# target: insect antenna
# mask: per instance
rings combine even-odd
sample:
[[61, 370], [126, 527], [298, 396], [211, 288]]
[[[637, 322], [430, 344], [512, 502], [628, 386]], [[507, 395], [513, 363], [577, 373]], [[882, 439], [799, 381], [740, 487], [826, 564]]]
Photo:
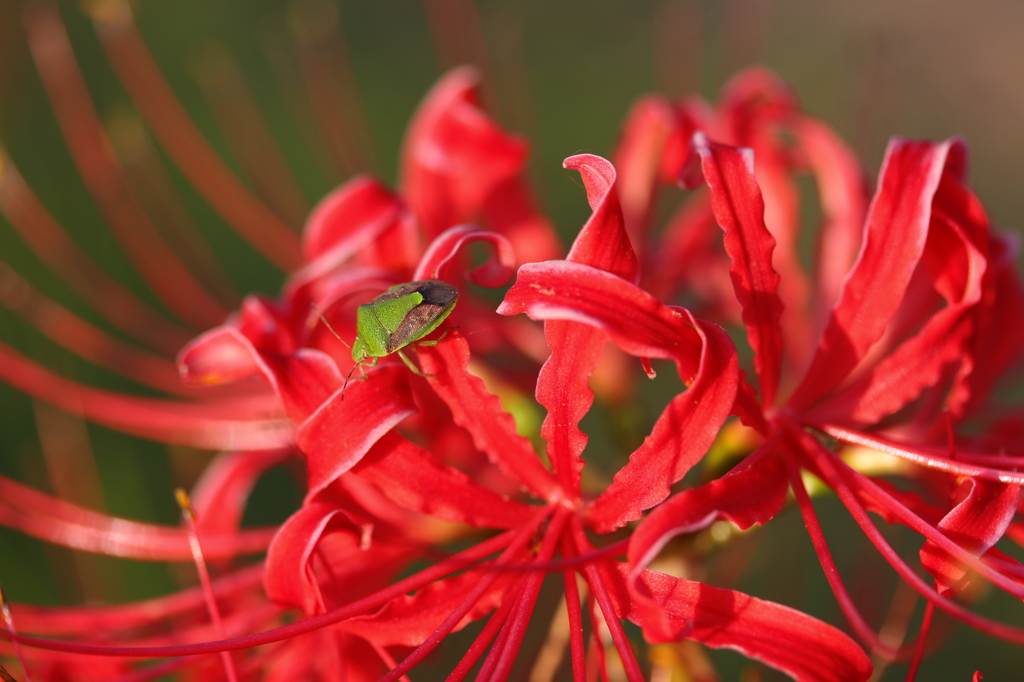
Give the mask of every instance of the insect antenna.
[[324, 315], [315, 304], [311, 303], [311, 307], [323, 323], [333, 335], [338, 340], [349, 349], [353, 347], [345, 341], [332, 327]]
[[342, 394], [341, 398], [343, 402], [345, 398], [345, 391], [350, 380], [350, 379], [357, 367], [360, 367], [362, 363], [358, 363], [354, 364], [350, 371], [347, 375], [343, 384], [342, 390]]

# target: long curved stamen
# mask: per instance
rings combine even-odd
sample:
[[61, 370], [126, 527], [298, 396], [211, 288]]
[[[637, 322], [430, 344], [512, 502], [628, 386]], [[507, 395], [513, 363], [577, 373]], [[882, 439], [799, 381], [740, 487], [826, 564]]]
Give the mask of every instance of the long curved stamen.
[[16, 657], [20, 664], [25, 675], [25, 682], [31, 682], [30, 674], [25, 662], [21, 647], [16, 637], [17, 633], [15, 626], [13, 617], [10, 606], [2, 586], [0, 586], [0, 615], [3, 619], [8, 632], [13, 637], [11, 637], [15, 652]]
[[[195, 523], [195, 514], [188, 495], [184, 489], [179, 488], [175, 492], [176, 500], [181, 510], [182, 519], [187, 531], [191, 553], [196, 567], [207, 608], [217, 636], [222, 639], [226, 639], [226, 634], [212, 586]], [[222, 651], [220, 655], [229, 682], [237, 682], [237, 676], [230, 651]]]
[[67, 350], [107, 370], [119, 374], [145, 386], [161, 391], [182, 396], [197, 396], [198, 392], [183, 386], [176, 366], [169, 358], [158, 356], [124, 342], [108, 334], [39, 292], [0, 260], [0, 304], [30, 322], [42, 333]]
[[228, 169], [198, 131], [166, 82], [136, 29], [130, 9], [123, 0], [109, 0], [95, 4], [92, 13], [101, 41], [116, 72], [143, 116], [171, 158], [196, 189], [224, 220], [270, 261], [287, 271], [295, 269], [301, 261], [298, 237], [289, 227], [254, 197], [249, 192]]
[[0, 210], [28, 246], [49, 269], [65, 281], [71, 289], [105, 319], [129, 336], [162, 353], [172, 357], [191, 337], [191, 333], [153, 311], [132, 293], [108, 274], [78, 247], [35, 195], [4, 151], [0, 148]]
[[309, 212], [309, 206], [295, 177], [290, 171], [287, 163], [245, 79], [240, 66], [227, 49], [217, 43], [206, 47], [196, 60], [194, 72], [224, 135], [243, 171], [257, 192], [272, 209], [295, 228], [301, 227]]
[[[592, 592], [597, 601], [616, 648], [626, 672], [627, 678], [630, 682], [643, 682], [643, 676], [633, 650], [623, 629], [615, 610], [607, 587], [596, 566], [592, 564], [586, 564], [583, 571]], [[572, 531], [576, 552], [590, 552], [591, 548], [579, 519], [573, 518]]]
[[218, 324], [229, 312], [206, 293], [164, 242], [127, 181], [93, 105], [56, 7], [48, 4], [32, 5], [24, 15], [29, 45], [64, 136], [83, 181], [96, 200], [115, 236], [139, 273], [167, 307], [185, 322], [200, 329]]
[[370, 134], [370, 129], [361, 105], [361, 99], [340, 30], [337, 5], [323, 0], [293, 0], [288, 7], [288, 18], [298, 57], [303, 83], [322, 135], [338, 172], [343, 178], [376, 167]]

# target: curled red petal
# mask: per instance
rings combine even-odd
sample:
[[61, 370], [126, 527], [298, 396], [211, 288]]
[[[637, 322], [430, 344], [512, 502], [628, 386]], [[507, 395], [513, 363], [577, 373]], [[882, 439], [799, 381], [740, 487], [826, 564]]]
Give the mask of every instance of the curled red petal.
[[177, 363], [182, 380], [188, 385], [197, 387], [218, 385], [239, 380], [257, 373], [261, 371], [258, 354], [250, 341], [233, 326], [221, 326], [206, 332], [192, 341], [182, 349], [177, 358]]
[[[643, 627], [646, 639], [655, 642], [672, 642], [683, 638], [697, 641], [714, 648], [730, 648], [803, 682], [862, 682], [871, 676], [872, 664], [865, 652], [848, 636], [838, 629], [802, 612], [783, 605], [759, 599], [737, 591], [714, 587], [698, 582], [674, 577], [648, 570], [633, 571], [628, 576], [630, 592], [643, 598], [635, 600], [627, 618]], [[625, 579], [629, 567], [619, 564], [619, 571]]]
[[711, 207], [717, 221], [724, 231], [724, 245], [731, 262], [730, 273], [736, 296], [742, 307], [742, 316], [750, 344], [755, 353], [754, 361], [760, 383], [762, 403], [773, 404], [780, 376], [783, 348], [780, 320], [784, 308], [778, 293], [780, 279], [772, 264], [772, 254], [777, 242], [765, 225], [765, 207], [754, 171], [753, 152], [708, 141], [699, 131], [693, 138], [695, 150], [700, 156], [702, 169], [711, 192]]
[[462, 471], [443, 463], [430, 452], [391, 432], [383, 437], [353, 469], [354, 473], [376, 485], [394, 503], [406, 509], [451, 521], [489, 528], [513, 528], [529, 520], [533, 514], [529, 506], [500, 495], [481, 485]]
[[306, 455], [308, 484], [307, 500], [312, 499], [332, 482], [356, 464], [383, 435], [416, 410], [407, 386], [408, 369], [400, 365], [390, 364], [378, 368], [369, 373], [365, 380], [352, 382], [344, 389], [340, 389], [321, 405], [301, 426], [296, 435], [296, 443]]
[[515, 257], [511, 243], [504, 237], [496, 233], [484, 231], [468, 225], [450, 228], [436, 238], [429, 246], [416, 269], [413, 280], [430, 279], [445, 279], [448, 269], [456, 262], [455, 258], [464, 247], [473, 242], [486, 242], [494, 248], [494, 256], [467, 274], [470, 281], [484, 287], [499, 287], [507, 283], [514, 271]]
[[732, 410], [739, 380], [738, 361], [735, 348], [725, 331], [710, 323], [690, 317], [691, 323], [704, 341], [698, 370], [688, 389], [674, 398], [659, 417], [650, 435], [630, 457], [629, 462], [616, 474], [613, 482], [588, 510], [587, 519], [596, 532], [609, 532], [629, 521], [639, 519], [642, 511], [654, 506], [669, 496], [671, 485], [681, 479], [703, 456], [714, 441], [721, 426]]
[[332, 502], [314, 503], [304, 506], [287, 520], [279, 529], [268, 549], [264, 586], [268, 597], [280, 605], [299, 608], [307, 615], [322, 613], [325, 609], [321, 588], [312, 564], [314, 552], [327, 535], [339, 533], [344, 537], [334, 539], [332, 556], [340, 552], [350, 554], [348, 564], [367, 562], [371, 556], [361, 549], [361, 530], [348, 513]]
[[[964, 484], [970, 488], [966, 495], [937, 525], [945, 535], [976, 556], [984, 555], [1002, 537], [1016, 513], [1020, 497], [1019, 486], [981, 479], [969, 478]], [[961, 563], [956, 561], [930, 541], [926, 541], [920, 553], [923, 566], [935, 579], [939, 593], [946, 595], [956, 594], [966, 587], [967, 571]]]
[[565, 159], [563, 167], [580, 171], [593, 213], [574, 242], [566, 260], [598, 267], [634, 284], [639, 282], [640, 270], [639, 263], [626, 231], [621, 207], [616, 187], [616, 171], [610, 162], [598, 156], [587, 154], [582, 154]]
[[746, 465], [702, 486], [681, 492], [660, 505], [637, 527], [630, 540], [629, 563], [638, 569], [647, 566], [670, 539], [684, 533], [691, 533], [705, 528], [718, 518], [728, 519], [742, 529], [768, 521], [779, 511], [785, 501], [787, 482], [785, 471], [779, 459], [769, 451], [763, 451], [761, 456], [751, 455]]
[[499, 399], [487, 390], [482, 380], [470, 373], [467, 368], [470, 357], [469, 348], [464, 338], [456, 332], [450, 332], [444, 342], [432, 347], [420, 346], [417, 351], [424, 371], [431, 376], [431, 386], [448, 406], [455, 422], [469, 433], [476, 447], [508, 475], [544, 501], [564, 496], [555, 478], [543, 465], [527, 439], [518, 434], [514, 418], [502, 409]]
[[896, 138], [888, 147], [877, 192], [872, 203], [865, 229], [865, 237], [856, 263], [844, 282], [841, 295], [833, 310], [807, 374], [790, 401], [794, 408], [801, 409], [817, 401], [842, 382], [883, 334], [887, 325], [899, 306], [924, 248], [931, 217], [931, 204], [947, 164], [952, 168], [960, 166], [956, 158], [964, 153], [959, 143], [913, 142]]
[[604, 330], [622, 350], [632, 355], [643, 358], [669, 358], [677, 361], [681, 377], [691, 378], [697, 370], [702, 346], [700, 335], [688, 324], [688, 317], [681, 311], [664, 305], [648, 293], [624, 280], [600, 269], [566, 261], [526, 264], [519, 269], [517, 280], [498, 309], [499, 314], [510, 315], [525, 313], [534, 319], [562, 319], [578, 321]]

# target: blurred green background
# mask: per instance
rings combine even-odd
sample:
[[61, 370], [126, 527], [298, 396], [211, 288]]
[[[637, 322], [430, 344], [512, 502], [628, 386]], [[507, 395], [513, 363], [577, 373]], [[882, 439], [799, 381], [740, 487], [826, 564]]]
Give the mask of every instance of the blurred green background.
[[[1024, 226], [1024, 203], [1021, 199], [1024, 105], [1024, 2], [935, 0], [841, 2], [736, 0], [718, 2], [594, 0], [520, 1], [481, 0], [475, 6], [481, 34], [431, 28], [431, 17], [458, 17], [457, 3], [248, 0], [135, 2], [137, 24], [169, 82], [209, 141], [234, 168], [239, 168], [203, 85], [219, 55], [231, 55], [299, 185], [304, 204], [312, 204], [353, 170], [333, 163], [325, 147], [309, 141], [313, 111], [301, 94], [294, 47], [297, 40], [333, 56], [346, 56], [359, 101], [344, 103], [363, 111], [367, 125], [366, 168], [393, 184], [403, 131], [418, 102], [444, 70], [467, 59], [479, 61], [486, 76], [483, 95], [494, 116], [508, 128], [528, 135], [533, 147], [531, 170], [542, 203], [567, 242], [590, 214], [579, 181], [560, 167], [563, 158], [583, 151], [609, 156], [624, 115], [636, 97], [655, 90], [674, 96], [696, 91], [713, 100], [728, 77], [747, 64], [766, 64], [794, 86], [808, 112], [832, 124], [875, 174], [890, 135], [939, 138], [962, 135], [972, 150], [971, 180], [996, 225]], [[56, 218], [103, 267], [147, 297], [145, 288], [111, 238], [95, 205], [75, 172], [24, 42], [20, 1], [0, 0], [0, 138], [22, 173]], [[86, 558], [49, 547], [0, 529], [0, 580], [16, 600], [49, 603], [140, 598], [172, 589], [181, 575], [164, 567]], [[165, 523], [177, 522], [171, 489], [191, 483], [209, 454], [157, 446], [90, 426], [106, 507], [115, 514]], [[754, 574], [739, 586], [840, 622], [797, 516], [791, 513], [761, 537]], [[191, 217], [240, 291], [275, 294], [283, 277], [241, 242], [173, 169], [171, 174]], [[0, 474], [52, 491], [35, 424], [42, 413], [22, 394], [0, 385]], [[1020, 650], [959, 628], [942, 653], [927, 662], [919, 679], [966, 680], [979, 666], [990, 680], [1018, 679], [1024, 657]], [[131, 107], [78, 3], [59, 5], [96, 108], [108, 123], [131, 120]], [[0, 338], [52, 368], [87, 383], [127, 389], [130, 385], [69, 356], [5, 310], [0, 312]], [[88, 319], [97, 319], [26, 248], [0, 217], [0, 257], [40, 289]], [[296, 493], [271, 481], [260, 489], [250, 523], [280, 522], [297, 504]], [[830, 523], [836, 551], [869, 567], [880, 561], [842, 517]], [[716, 654], [726, 679], [753, 672], [737, 656]], [[879, 582], [861, 588], [890, 594], [892, 577], [880, 566], [869, 569]], [[483, 52], [459, 41], [466, 35], [483, 35]], [[903, 667], [895, 666], [884, 679], [902, 679]], [[845, 536], [857, 539], [848, 549], [838, 539]]]

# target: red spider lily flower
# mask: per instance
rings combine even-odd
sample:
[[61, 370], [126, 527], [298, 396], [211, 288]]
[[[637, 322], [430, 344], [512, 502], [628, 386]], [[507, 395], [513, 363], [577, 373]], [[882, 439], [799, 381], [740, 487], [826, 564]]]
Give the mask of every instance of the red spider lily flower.
[[[537, 378], [537, 398], [549, 410], [541, 431], [552, 470], [545, 468], [511, 418], [467, 366], [471, 354], [464, 338], [455, 331], [435, 347], [417, 351], [432, 395], [405, 390], [405, 382], [424, 382], [399, 367], [371, 370], [366, 381], [352, 387], [348, 398], [312, 415], [298, 440], [308, 459], [309, 491], [304, 507], [283, 526], [268, 555], [267, 588], [270, 597], [313, 614], [344, 611], [358, 594], [332, 574], [343, 564], [320, 548], [340, 533], [350, 547], [358, 543], [351, 495], [342, 490], [354, 480], [371, 481], [393, 504], [410, 511], [482, 529], [509, 530], [482, 544], [500, 557], [451, 576], [462, 564], [453, 561], [443, 575], [430, 568], [401, 581], [420, 590], [385, 602], [380, 610], [340, 622], [335, 626], [380, 648], [415, 647], [381, 679], [398, 679], [430, 653], [451, 632], [494, 611], [449, 679], [462, 679], [481, 658], [488, 679], [505, 679], [515, 661], [536, 602], [546, 566], [562, 566], [570, 628], [570, 646], [574, 679], [584, 679], [588, 656], [602, 656], [593, 644], [586, 650], [576, 574], [586, 585], [591, 627], [607, 628], [629, 680], [642, 679], [642, 670], [618, 620], [646, 621], [627, 593], [627, 565], [603, 559], [583, 529], [609, 533], [668, 497], [670, 489], [704, 454], [733, 405], [738, 377], [735, 350], [721, 329], [690, 316], [685, 310], [665, 307], [636, 286], [640, 270], [623, 228], [612, 165], [599, 157], [578, 156], [565, 163], [581, 172], [594, 213], [565, 260], [524, 265], [499, 311], [504, 314], [523, 312], [543, 321], [551, 354]], [[713, 646], [731, 647], [802, 679], [865, 679], [871, 669], [862, 652], [840, 632], [786, 607], [646, 570], [640, 578], [662, 601], [663, 614], [690, 637]], [[588, 502], [581, 487], [582, 455], [588, 438], [577, 427], [594, 399], [587, 383], [608, 340], [649, 367], [651, 358], [671, 359], [690, 388], [670, 402], [647, 439], [604, 492]], [[400, 434], [402, 420], [430, 398], [441, 401], [455, 423], [502, 473], [528, 494], [523, 500], [499, 495], [437, 454]]]
[[[962, 143], [891, 142], [874, 195], [865, 217], [858, 255], [854, 235], [866, 205], [850, 155], [826, 128], [795, 112], [787, 92], [761, 71], [740, 78], [721, 107], [728, 115], [699, 122], [696, 113], [671, 130], [692, 134], [693, 160], [689, 167], [672, 145], [649, 152], [632, 141], [624, 153], [643, 169], [654, 163], [674, 163], [677, 176], [706, 182], [709, 190], [674, 223], [667, 239], [699, 244], [701, 231], [716, 223], [724, 232], [724, 250], [712, 266], [717, 282], [731, 281], [731, 303], [720, 299], [722, 288], [706, 291], [719, 314], [737, 309], [752, 350], [760, 395], [745, 381], [738, 392], [736, 414], [757, 433], [758, 447], [729, 474], [702, 487], [680, 493], [657, 508], [631, 537], [632, 592], [650, 620], [644, 631], [657, 642], [677, 638], [681, 629], [659, 617], [660, 603], [638, 576], [671, 537], [703, 528], [719, 517], [745, 528], [772, 519], [784, 504], [787, 487], [793, 490], [830, 584], [854, 631], [875, 653], [888, 658], [903, 654], [880, 640], [857, 609], [838, 574], [799, 473], [806, 469], [833, 489], [875, 546], [909, 584], [936, 607], [990, 634], [1021, 642], [1024, 631], [984, 619], [951, 600], [977, 574], [1013, 595], [1022, 596], [1020, 565], [993, 547], [1015, 517], [1022, 477], [1013, 471], [1020, 461], [1004, 455], [983, 455], [960, 441], [944, 446], [947, 426], [984, 406], [995, 378], [1019, 354], [1022, 341], [1020, 286], [1000, 237], [991, 234], [985, 213], [965, 183], [966, 153]], [[808, 160], [819, 181], [825, 212], [817, 291], [836, 295], [829, 309], [812, 300], [796, 252], [796, 228], [791, 174], [799, 157]], [[815, 434], [827, 434], [843, 445], [867, 445], [921, 466], [902, 469], [936, 501], [901, 491], [883, 479], [859, 471]], [[929, 587], [885, 540], [866, 513], [909, 527], [926, 539], [921, 565], [936, 581]], [[753, 151], [708, 140], [730, 120], [752, 139]], [[817, 348], [792, 345], [811, 330], [821, 330]], [[783, 131], [796, 139], [795, 150], [783, 143]], [[708, 134], [692, 132], [706, 123]]]
[[[70, 644], [23, 637], [22, 642], [64, 651], [140, 656], [199, 654], [263, 645], [278, 646], [274, 674], [309, 679], [400, 679], [453, 631], [491, 614], [449, 678], [462, 680], [480, 661], [488, 679], [506, 679], [516, 661], [547, 572], [562, 572], [573, 679], [587, 679], [587, 669], [607, 667], [602, 633], [607, 632], [628, 680], [643, 680], [643, 672], [620, 620], [627, 619], [646, 627], [668, 622], [680, 636], [739, 651], [802, 680], [865, 680], [871, 672], [868, 658], [845, 634], [796, 610], [739, 593], [647, 570], [636, 572], [610, 558], [625, 548], [621, 540], [598, 548], [588, 535], [613, 532], [668, 497], [671, 487], [702, 457], [735, 404], [740, 379], [736, 351], [723, 330], [680, 309], [665, 306], [637, 286], [639, 267], [625, 232], [611, 164], [599, 157], [579, 156], [565, 163], [581, 172], [594, 212], [566, 259], [523, 266], [499, 313], [525, 312], [544, 323], [551, 354], [537, 378], [537, 398], [549, 411], [542, 430], [549, 470], [483, 381], [469, 371], [470, 351], [464, 337], [454, 330], [438, 345], [417, 350], [426, 379], [390, 362], [373, 369], [341, 399], [292, 401], [288, 411], [310, 410], [299, 431], [298, 444], [307, 457], [308, 493], [303, 508], [281, 527], [270, 547], [263, 578], [270, 599], [305, 612], [307, 620], [240, 638], [169, 647], [156, 637], [131, 648]], [[670, 401], [647, 438], [604, 491], [592, 498], [584, 493], [581, 474], [587, 438], [577, 426], [594, 400], [587, 383], [608, 341], [639, 360], [650, 375], [652, 358], [671, 360], [688, 389]], [[501, 475], [523, 492], [508, 494], [448, 461], [451, 431], [453, 424]], [[500, 533], [388, 585], [403, 565], [453, 537], [471, 538], [484, 529]], [[266, 608], [227, 600], [226, 632], [268, 617]], [[655, 617], [629, 594], [630, 577], [662, 603]], [[212, 476], [225, 484], [257, 466], [237, 458]], [[416, 410], [448, 414], [447, 419], [407, 423]], [[297, 396], [321, 390], [316, 383], [295, 381], [288, 387]], [[213, 585], [219, 601], [240, 577]], [[349, 667], [328, 672], [324, 665], [344, 659]], [[248, 670], [262, 659], [259, 651], [241, 663]], [[54, 624], [43, 614], [34, 623]], [[593, 630], [587, 645], [584, 622]]]

